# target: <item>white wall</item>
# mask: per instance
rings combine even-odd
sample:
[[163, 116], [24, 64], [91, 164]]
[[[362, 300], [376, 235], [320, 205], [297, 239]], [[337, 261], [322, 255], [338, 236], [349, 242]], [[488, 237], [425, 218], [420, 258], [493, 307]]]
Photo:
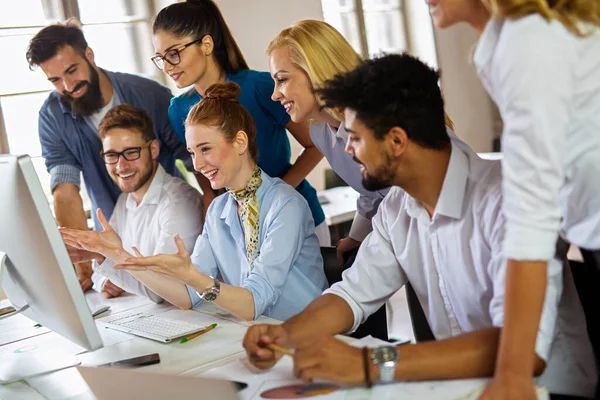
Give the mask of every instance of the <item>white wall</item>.
[[[270, 41], [283, 29], [287, 28], [295, 22], [305, 19], [323, 19], [320, 0], [285, 1], [281, 0], [216, 0], [226, 22], [230, 28], [249, 65], [253, 69], [268, 71], [268, 58], [265, 52]], [[329, 165], [324, 159], [309, 175], [307, 179], [317, 190], [324, 190], [324, 171]], [[295, 139], [290, 136], [290, 141], [292, 148], [292, 163], [301, 151], [301, 147]]]
[[441, 71], [441, 85], [445, 100], [447, 112], [454, 121], [456, 134], [469, 144], [476, 152], [487, 152], [492, 150], [492, 141], [495, 136], [499, 123], [499, 118], [496, 109], [479, 80], [474, 66], [472, 62], [472, 56], [477, 39], [475, 31], [464, 23], [447, 29], [435, 31], [436, 43], [439, 67]]
[[285, 1], [281, 0], [216, 0], [227, 23], [242, 50], [251, 69], [268, 70], [268, 59], [265, 52], [270, 41], [283, 29], [302, 19], [315, 19], [322, 20], [321, 1], [317, 0]]

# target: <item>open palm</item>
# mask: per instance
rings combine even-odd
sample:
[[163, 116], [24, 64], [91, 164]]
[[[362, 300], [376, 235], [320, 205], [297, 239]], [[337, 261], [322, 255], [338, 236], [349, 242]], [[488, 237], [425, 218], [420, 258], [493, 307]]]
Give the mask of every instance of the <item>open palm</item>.
[[161, 254], [145, 257], [135, 248], [133, 249], [137, 257], [128, 257], [122, 262], [114, 266], [115, 269], [121, 269], [133, 271], [153, 271], [174, 277], [185, 283], [189, 283], [194, 273], [197, 272], [191, 261], [190, 255], [179, 235], [176, 235], [174, 239], [178, 252], [171, 254]]
[[61, 228], [61, 232], [65, 240], [70, 246], [74, 247], [78, 246], [80, 249], [99, 254], [115, 262], [122, 262], [128, 255], [124, 252], [121, 239], [117, 233], [115, 232], [107, 221], [101, 209], [98, 209], [97, 213], [98, 219], [103, 228], [103, 232], [73, 229], [69, 228]]

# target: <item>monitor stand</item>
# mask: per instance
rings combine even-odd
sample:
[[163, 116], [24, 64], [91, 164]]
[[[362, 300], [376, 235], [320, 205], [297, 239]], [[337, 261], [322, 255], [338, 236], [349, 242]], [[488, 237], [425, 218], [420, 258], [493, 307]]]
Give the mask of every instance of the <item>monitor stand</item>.
[[[0, 352], [2, 360], [0, 364], [0, 383], [2, 385], [51, 372], [79, 365], [81, 363], [74, 356], [59, 351], [41, 348], [34, 345], [28, 346], [24, 346], [14, 350], [11, 348], [4, 353], [0, 347]], [[4, 270], [9, 261], [8, 256], [4, 253], [0, 252], [0, 296], [2, 292], [2, 278]], [[11, 317], [20, 313], [29, 308], [29, 305], [25, 305], [13, 313], [0, 317], [0, 319]], [[19, 343], [25, 343], [24, 340]]]

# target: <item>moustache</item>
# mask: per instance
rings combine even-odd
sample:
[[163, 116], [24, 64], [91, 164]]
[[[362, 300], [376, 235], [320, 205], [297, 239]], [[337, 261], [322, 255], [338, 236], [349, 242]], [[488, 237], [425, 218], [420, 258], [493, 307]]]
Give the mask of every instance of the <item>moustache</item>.
[[76, 92], [82, 88], [87, 85], [89, 85], [89, 82], [87, 81], [83, 81], [79, 83], [78, 83], [72, 91], [65, 91], [65, 94], [71, 96]]
[[358, 163], [356, 164], [365, 165], [357, 158], [355, 157], [357, 156], [353, 156], [352, 158], [354, 162]]

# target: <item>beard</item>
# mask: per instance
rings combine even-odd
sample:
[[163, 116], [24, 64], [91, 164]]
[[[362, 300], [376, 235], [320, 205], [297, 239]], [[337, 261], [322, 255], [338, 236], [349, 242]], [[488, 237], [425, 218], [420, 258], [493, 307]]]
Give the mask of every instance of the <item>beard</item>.
[[[367, 171], [365, 176], [362, 180], [362, 184], [365, 189], [369, 191], [376, 191], [388, 188], [392, 185], [393, 180], [393, 176], [392, 169], [389, 167], [392, 165], [392, 161], [389, 155], [385, 154], [385, 162], [382, 167], [376, 169], [372, 175]], [[353, 156], [353, 160], [359, 164], [365, 166], [360, 160]]]
[[[91, 75], [89, 81], [82, 81], [78, 82], [73, 91], [60, 94], [62, 100], [70, 104], [77, 115], [86, 116], [92, 115], [103, 107], [104, 100], [100, 88], [99, 74], [87, 59], [86, 59]], [[87, 86], [87, 90], [85, 94], [78, 98], [73, 98], [71, 94], [85, 86]]]
[[155, 163], [151, 162], [145, 166], [145, 168], [138, 170], [140, 177], [136, 184], [131, 188], [123, 187], [117, 183], [117, 185], [122, 192], [131, 193], [135, 192], [145, 185], [152, 177], [154, 170], [154, 164]]

